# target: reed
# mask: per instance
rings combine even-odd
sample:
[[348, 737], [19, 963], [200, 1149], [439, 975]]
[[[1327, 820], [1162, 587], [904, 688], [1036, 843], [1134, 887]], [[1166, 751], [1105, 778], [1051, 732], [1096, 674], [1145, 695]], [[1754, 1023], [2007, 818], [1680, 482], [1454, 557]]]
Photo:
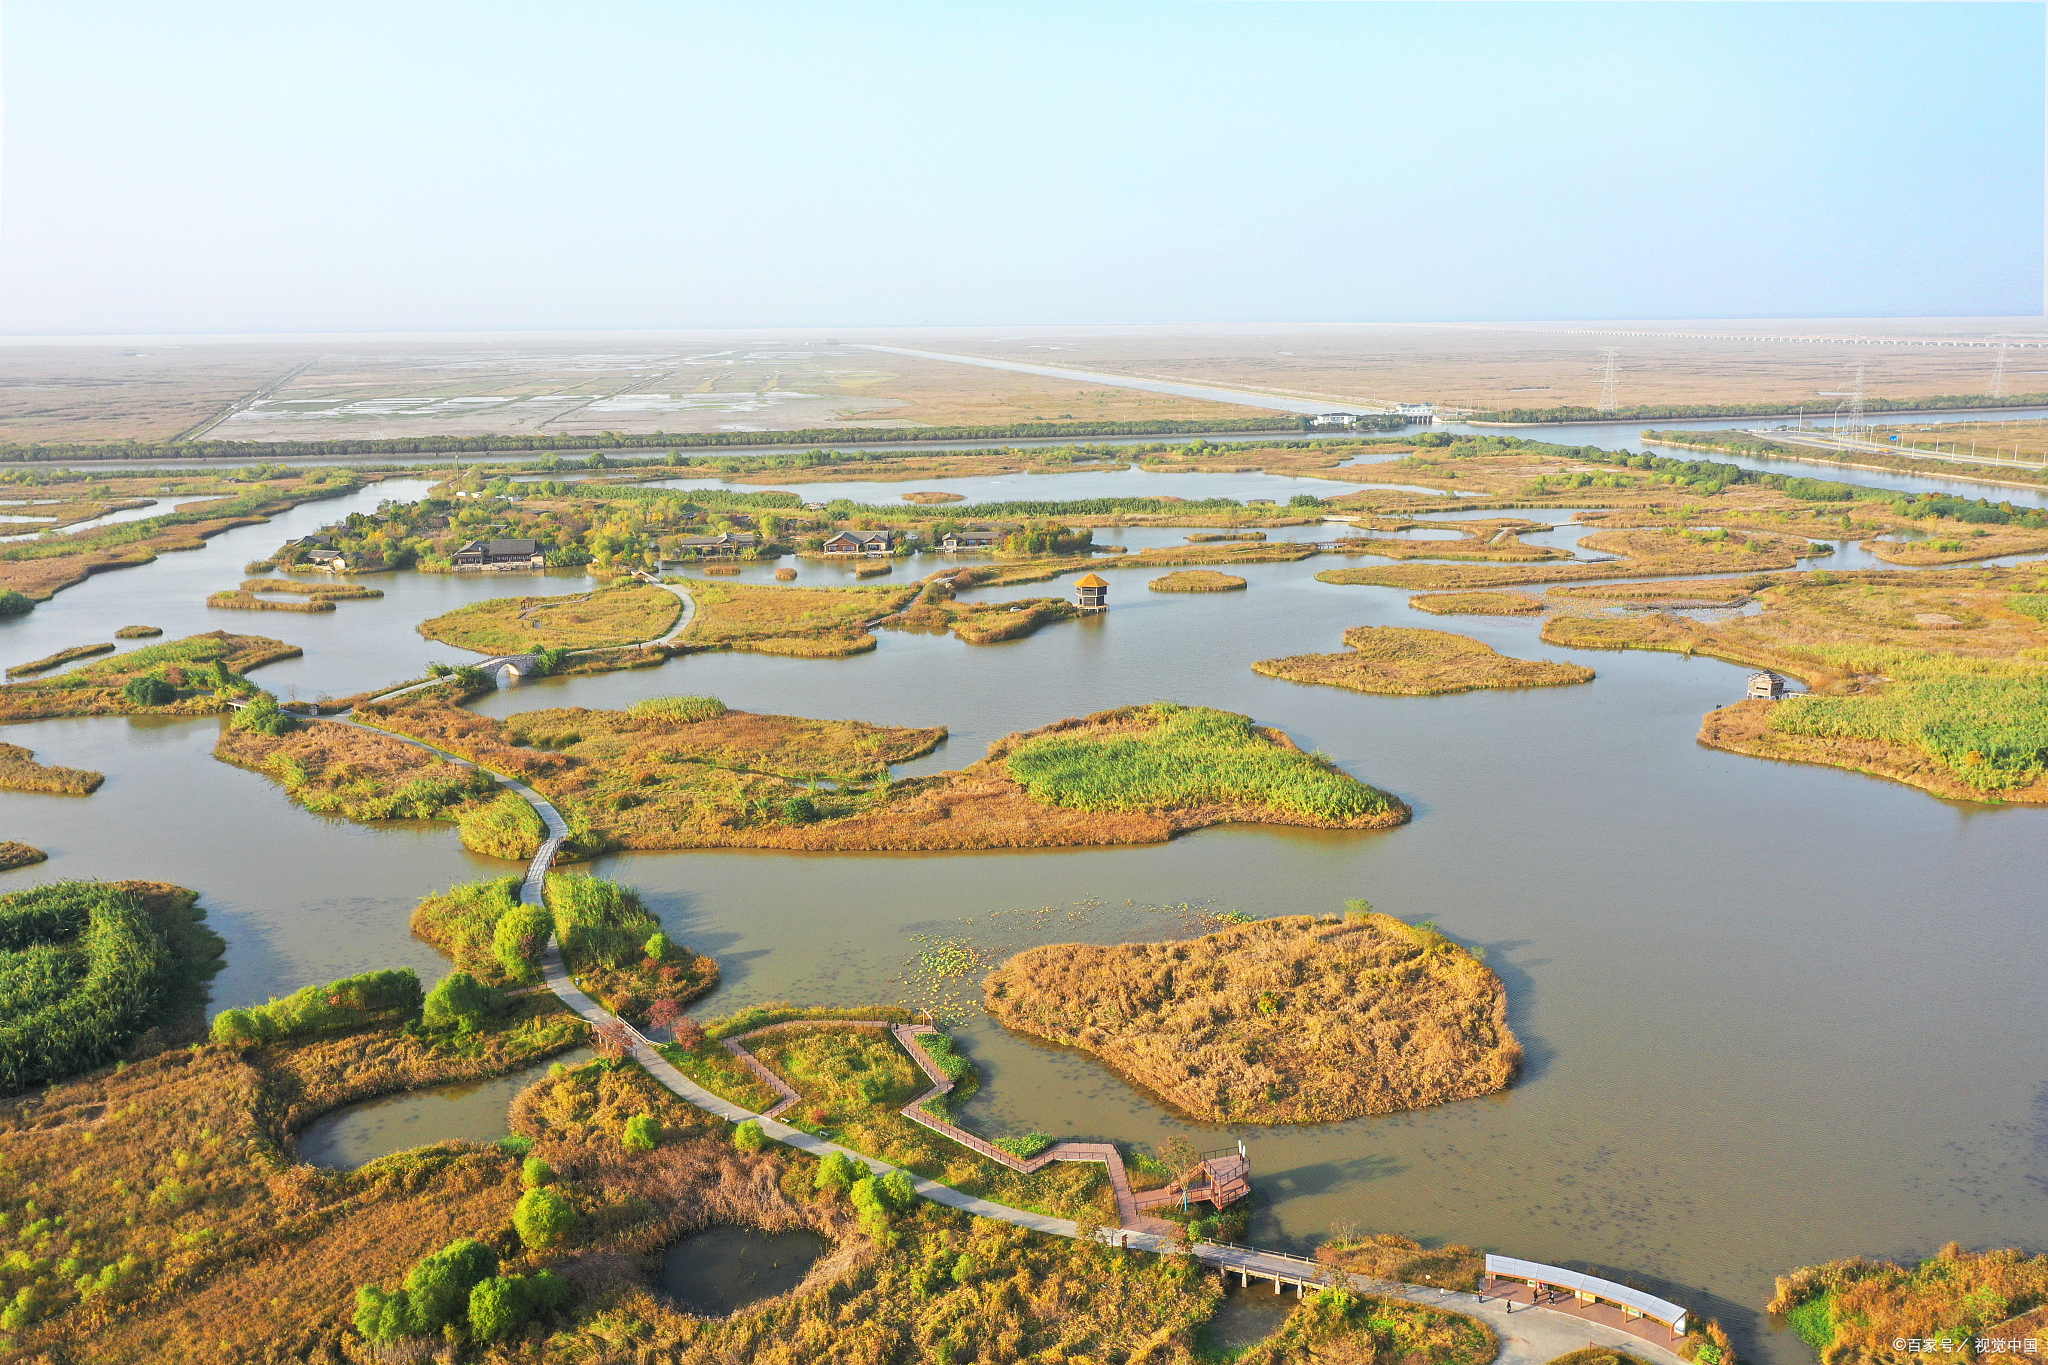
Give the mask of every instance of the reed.
[[2048, 1257], [2012, 1249], [1968, 1252], [1952, 1241], [1933, 1257], [1910, 1266], [1856, 1257], [1802, 1268], [1778, 1278], [1768, 1312], [1787, 1317], [1818, 1354], [1823, 1365], [1852, 1365], [1897, 1359], [1893, 1341], [1899, 1337], [1953, 1341], [1956, 1345], [1929, 1349], [1983, 1356], [1978, 1339], [2040, 1338], [2048, 1330]]
[[1408, 607], [1433, 614], [1466, 614], [1512, 616], [1539, 615], [1549, 608], [1543, 600], [1530, 594], [1508, 591], [1490, 592], [1422, 594], [1408, 598]]
[[31, 750], [12, 744], [0, 743], [0, 790], [6, 790], [80, 796], [90, 795], [104, 783], [104, 775], [98, 772], [42, 764], [35, 761]]
[[1007, 1027], [1092, 1053], [1113, 1070], [1187, 1114], [1212, 1122], [1285, 1123], [1322, 1122], [1428, 1107], [1503, 1090], [1519, 1070], [1522, 1050], [1506, 1023], [1506, 993], [1498, 978], [1476, 957], [1432, 930], [1371, 913], [1337, 921], [1298, 916], [1256, 921], [1187, 941], [1113, 946], [1065, 944], [1026, 950], [989, 976], [983, 990], [989, 1012]]
[[2001, 568], [1776, 576], [1754, 589], [1763, 611], [1712, 623], [1662, 615], [1554, 617], [1544, 626], [1544, 640], [1573, 647], [1646, 649], [1705, 655], [1772, 669], [1807, 681], [1811, 694], [1774, 703], [1739, 703], [1708, 714], [1701, 729], [1702, 743], [1756, 756], [1822, 763], [1870, 772], [1950, 797], [2048, 803], [2048, 687], [2037, 662], [2048, 648], [2048, 623], [2009, 606], [2016, 589], [2037, 587], [2036, 573]]
[[795, 588], [710, 583], [695, 591], [699, 610], [685, 638], [693, 646], [806, 657], [842, 657], [875, 649], [876, 642], [865, 623], [897, 612], [911, 600], [915, 588]]
[[1266, 809], [1309, 821], [1350, 827], [1401, 822], [1407, 809], [1393, 798], [1350, 777], [1324, 759], [1304, 753], [1275, 732], [1258, 729], [1243, 715], [1164, 702], [1095, 717], [1094, 733], [1059, 732], [1023, 742], [1007, 755], [1008, 772], [1034, 800], [1078, 810], [1111, 812], [1222, 803]]
[[331, 613], [337, 609], [333, 600], [323, 597], [302, 601], [275, 601], [258, 597], [245, 590], [224, 590], [209, 595], [205, 605], [213, 609], [293, 612], [307, 614]]
[[1483, 642], [1452, 633], [1412, 628], [1367, 626], [1347, 629], [1343, 638], [1350, 651], [1343, 654], [1307, 655], [1257, 661], [1250, 666], [1256, 673], [1302, 683], [1330, 685], [1361, 692], [1395, 695], [1430, 696], [1472, 691], [1566, 685], [1592, 681], [1595, 670], [1579, 665], [1552, 661], [1532, 661], [1501, 655]]
[[146, 1029], [173, 1025], [203, 1002], [205, 980], [217, 966], [223, 940], [201, 927], [197, 893], [162, 883], [67, 881], [0, 896], [0, 1078], [0, 1093], [14, 1092], [114, 1061]]
[[146, 638], [160, 636], [164, 633], [160, 627], [137, 625], [120, 628], [115, 633], [116, 639]]
[[632, 581], [586, 593], [552, 596], [496, 598], [474, 603], [419, 624], [418, 631], [427, 638], [486, 655], [534, 653], [546, 648], [579, 649], [615, 647], [657, 639], [673, 626], [681, 613], [681, 599], [664, 588]]
[[9, 840], [0, 842], [0, 871], [10, 870], [46, 861], [48, 854], [24, 842]]
[[9, 680], [43, 673], [80, 659], [113, 652], [118, 647], [110, 642], [69, 647], [34, 661], [10, 667], [6, 670], [5, 677]]
[[1148, 582], [1148, 590], [1158, 592], [1222, 592], [1242, 590], [1247, 586], [1247, 579], [1211, 570], [1186, 570], [1169, 573]]

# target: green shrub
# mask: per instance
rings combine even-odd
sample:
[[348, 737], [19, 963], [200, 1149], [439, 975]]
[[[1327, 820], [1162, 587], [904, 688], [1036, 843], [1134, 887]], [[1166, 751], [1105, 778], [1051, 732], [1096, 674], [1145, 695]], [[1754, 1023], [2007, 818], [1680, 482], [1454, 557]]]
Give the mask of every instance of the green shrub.
[[533, 976], [535, 962], [552, 932], [552, 919], [544, 906], [520, 904], [499, 918], [493, 932], [493, 954], [510, 978], [523, 981]]
[[993, 1141], [993, 1145], [1020, 1159], [1027, 1160], [1037, 1155], [1053, 1144], [1054, 1140], [1049, 1136], [1038, 1132], [1019, 1136], [998, 1138]]
[[527, 861], [537, 852], [546, 838], [546, 831], [539, 815], [530, 804], [513, 791], [504, 790], [494, 800], [469, 806], [457, 812], [456, 818], [463, 846], [474, 852], [515, 861]]
[[618, 969], [635, 965], [649, 936], [660, 928], [657, 920], [646, 911], [637, 894], [628, 887], [598, 878], [550, 873], [546, 881], [546, 897], [564, 960], [573, 971], [591, 963]]
[[751, 1153], [761, 1151], [766, 1141], [766, 1136], [760, 1123], [754, 1119], [748, 1119], [737, 1125], [733, 1135], [734, 1146], [741, 1151]]
[[856, 1181], [866, 1174], [865, 1166], [844, 1152], [832, 1151], [821, 1159], [815, 1179], [815, 1188], [821, 1191], [836, 1191], [848, 1189]]
[[469, 972], [457, 970], [445, 977], [424, 999], [423, 1022], [429, 1029], [473, 1031], [478, 1029], [503, 1006], [501, 993], [479, 983]]
[[643, 947], [643, 951], [646, 957], [658, 963], [666, 960], [670, 947], [670, 941], [664, 933], [657, 931], [649, 937]]
[[372, 971], [321, 986], [308, 986], [283, 999], [274, 999], [259, 1007], [226, 1010], [214, 1020], [213, 1041], [233, 1045], [272, 1042], [342, 1028], [412, 1016], [420, 1011], [423, 998], [418, 979], [410, 968]]
[[131, 704], [142, 706], [162, 706], [176, 701], [176, 690], [163, 678], [151, 675], [143, 675], [131, 679], [123, 686], [123, 696]]
[[628, 1119], [625, 1125], [622, 1142], [626, 1150], [634, 1152], [651, 1152], [658, 1146], [662, 1131], [660, 1122], [648, 1114], [639, 1114]]
[[567, 1240], [576, 1226], [575, 1212], [564, 1197], [549, 1186], [539, 1186], [526, 1191], [515, 1207], [513, 1218], [514, 1227], [524, 1244], [531, 1249], [543, 1249], [559, 1245]]
[[975, 1272], [975, 1266], [969, 1254], [962, 1252], [951, 1269], [950, 1275], [956, 1284], [964, 1285], [970, 1282]]
[[[298, 722], [292, 717], [281, 711], [275, 698], [267, 694], [260, 694], [236, 714], [230, 725], [235, 729], [277, 737], [287, 734], [297, 728]], [[139, 678], [128, 684], [130, 688], [150, 680]]]
[[471, 1292], [468, 1304], [468, 1314], [471, 1331], [480, 1340], [487, 1342], [501, 1341], [519, 1329], [536, 1312], [560, 1307], [568, 1299], [568, 1283], [554, 1271], [542, 1270], [533, 1275], [496, 1277], [479, 1282]]
[[486, 1246], [472, 1239], [460, 1239], [421, 1260], [406, 1277], [403, 1290], [410, 1297], [410, 1313], [417, 1333], [433, 1333], [464, 1318], [472, 1287], [491, 1276], [497, 1269], [497, 1258]]
[[528, 1155], [522, 1164], [522, 1184], [529, 1190], [552, 1184], [556, 1178], [556, 1172], [546, 1160], [536, 1155]]
[[972, 1070], [971, 1062], [957, 1052], [955, 1042], [949, 1035], [933, 1033], [915, 1035], [919, 1045], [935, 1062], [948, 1079], [957, 1083], [965, 1078]]
[[19, 616], [27, 613], [35, 607], [33, 599], [15, 590], [0, 591], [0, 618]]

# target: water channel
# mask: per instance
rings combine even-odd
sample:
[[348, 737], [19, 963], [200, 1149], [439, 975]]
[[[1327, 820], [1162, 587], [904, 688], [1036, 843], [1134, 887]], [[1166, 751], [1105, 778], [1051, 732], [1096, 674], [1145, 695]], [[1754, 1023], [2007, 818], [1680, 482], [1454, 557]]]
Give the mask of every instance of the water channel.
[[[2038, 1244], [2048, 1220], [2048, 1055], [2039, 1045], [2048, 932], [2038, 869], [2048, 811], [1964, 806], [1856, 773], [1743, 759], [1694, 744], [1700, 714], [1741, 695], [1745, 670], [1704, 658], [1560, 651], [1539, 642], [1539, 621], [1459, 617], [1452, 627], [1520, 657], [1568, 657], [1599, 672], [1587, 685], [1437, 698], [1370, 697], [1252, 674], [1257, 658], [1335, 650], [1347, 625], [1447, 625], [1408, 609], [1404, 591], [1316, 583], [1325, 558], [1242, 567], [1244, 593], [1150, 594], [1142, 571], [1112, 571], [1109, 613], [996, 647], [887, 631], [875, 653], [835, 661], [711, 653], [636, 672], [546, 680], [480, 702], [493, 715], [551, 705], [617, 706], [662, 693], [714, 693], [735, 708], [952, 728], [950, 741], [909, 773], [970, 763], [999, 735], [1114, 706], [1167, 698], [1247, 712], [1412, 803], [1414, 823], [1382, 834], [1226, 827], [1154, 847], [951, 855], [825, 855], [732, 851], [611, 856], [593, 869], [639, 886], [674, 938], [719, 959], [725, 982], [700, 1013], [771, 999], [843, 1004], [900, 999], [920, 935], [963, 936], [992, 949], [1079, 937], [1105, 941], [1175, 932], [1180, 903], [1265, 915], [1333, 911], [1351, 896], [1483, 947], [1507, 985], [1529, 1067], [1506, 1094], [1420, 1113], [1305, 1128], [1217, 1132], [1173, 1117], [1094, 1064], [970, 1019], [960, 1033], [986, 1081], [966, 1112], [970, 1127], [1152, 1144], [1186, 1133], [1203, 1149], [1246, 1138], [1262, 1200], [1249, 1240], [1299, 1251], [1346, 1223], [1614, 1273], [1724, 1321], [1746, 1356], [1785, 1365], [1811, 1356], [1756, 1311], [1787, 1268], [1846, 1255], [1923, 1257], [1951, 1238], [1973, 1247]], [[421, 895], [512, 867], [465, 852], [447, 825], [354, 826], [297, 810], [270, 781], [211, 759], [218, 722], [109, 718], [14, 724], [1, 737], [53, 762], [107, 773], [90, 799], [0, 792], [0, 834], [47, 849], [50, 862], [4, 875], [0, 889], [65, 877], [156, 878], [197, 888], [230, 949], [212, 1007], [235, 1006], [371, 967], [412, 965], [431, 979], [447, 964], [406, 930]], [[178, 636], [221, 627], [290, 639], [307, 653], [256, 675], [283, 695], [339, 694], [416, 674], [425, 659], [463, 657], [417, 636], [418, 621], [479, 597], [586, 589], [581, 574], [372, 577], [388, 595], [322, 615], [209, 611], [202, 602], [287, 537], [423, 486], [409, 479], [304, 507], [139, 568], [99, 575], [0, 627], [0, 662], [15, 663], [144, 623]], [[1185, 475], [1227, 496], [1288, 496], [1310, 480]], [[1062, 497], [1111, 492], [1136, 475], [1061, 475]], [[1127, 543], [1179, 543], [1185, 530], [1120, 531]]]

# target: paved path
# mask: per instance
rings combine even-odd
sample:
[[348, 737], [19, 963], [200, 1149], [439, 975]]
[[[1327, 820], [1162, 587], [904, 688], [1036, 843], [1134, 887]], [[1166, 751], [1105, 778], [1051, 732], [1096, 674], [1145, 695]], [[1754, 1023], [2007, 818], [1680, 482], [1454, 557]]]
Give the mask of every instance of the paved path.
[[[1500, 1298], [1349, 1277], [1359, 1290], [1454, 1310], [1484, 1320], [1501, 1336], [1500, 1365], [1542, 1365], [1558, 1356], [1591, 1344], [1627, 1350], [1658, 1365], [1685, 1365], [1673, 1351], [1629, 1332], [1534, 1305], [1517, 1306]], [[753, 1112], [698, 1085], [665, 1059], [645, 1036], [607, 1011], [572, 981], [552, 935], [541, 961], [545, 985], [570, 1009], [595, 1026], [621, 1025], [629, 1036], [630, 1054], [657, 1082], [698, 1108], [730, 1122], [757, 1121], [766, 1136], [820, 1158], [838, 1151], [878, 1175], [898, 1169], [889, 1163], [830, 1142], [775, 1119], [798, 1099], [794, 1091], [737, 1045], [765, 1028], [726, 1044], [779, 1092], [779, 1103], [766, 1114]], [[1026, 1162], [946, 1122], [920, 1115], [922, 1102], [950, 1090], [952, 1082], [915, 1041], [916, 1034], [937, 1032], [927, 1026], [886, 1025], [878, 1021], [843, 1021], [890, 1028], [935, 1087], [905, 1109], [906, 1116], [1011, 1168], [1033, 1172], [1051, 1161], [1103, 1161], [1109, 1172], [1123, 1226], [1097, 1234], [1114, 1245], [1155, 1253], [1174, 1252], [1176, 1226], [1139, 1213], [1119, 1153], [1114, 1145], [1062, 1142]], [[530, 802], [549, 833], [530, 863], [521, 888], [522, 904], [545, 905], [545, 877], [570, 829], [558, 809], [527, 784], [420, 741], [346, 718], [327, 721], [385, 734], [486, 773]], [[1304, 1288], [1333, 1282], [1335, 1273], [1316, 1262], [1254, 1248], [1199, 1242], [1192, 1249], [1200, 1261], [1222, 1272]], [[1042, 1233], [1072, 1238], [1080, 1234], [1075, 1222], [968, 1195], [907, 1171], [920, 1195], [931, 1202]]]
[[859, 349], [1023, 373], [1256, 408], [1311, 415], [1333, 412], [1361, 413], [1386, 411], [1383, 405], [1343, 399], [1285, 395], [1182, 382], [1142, 378], [1118, 373], [1075, 370], [950, 353], [933, 352], [878, 345], [863, 345]]

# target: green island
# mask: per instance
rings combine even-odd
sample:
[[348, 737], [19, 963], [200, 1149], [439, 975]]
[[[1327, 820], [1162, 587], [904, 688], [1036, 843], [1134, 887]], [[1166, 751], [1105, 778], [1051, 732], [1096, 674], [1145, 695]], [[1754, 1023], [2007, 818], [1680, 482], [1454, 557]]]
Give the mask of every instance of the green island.
[[516, 655], [550, 649], [598, 649], [643, 643], [660, 637], [673, 626], [683, 610], [681, 600], [668, 590], [634, 580], [585, 593], [556, 596], [499, 598], [476, 602], [422, 623], [417, 630], [427, 638], [486, 655]]
[[0, 684], [0, 723], [60, 717], [137, 714], [204, 715], [226, 710], [228, 700], [257, 695], [258, 689], [243, 676], [249, 670], [303, 653], [299, 648], [267, 637], [236, 635], [218, 631], [121, 653], [53, 677]]
[[[1708, 623], [1655, 612], [1551, 617], [1543, 628], [1544, 641], [1573, 648], [1646, 649], [1706, 655], [1791, 675], [1807, 683], [1809, 694], [1777, 700], [1743, 700], [1707, 714], [1699, 735], [1702, 744], [1752, 756], [1841, 767], [1899, 781], [1950, 799], [2048, 803], [2048, 678], [2041, 666], [2048, 657], [2048, 584], [2031, 565], [2013, 569], [1884, 570], [1763, 576], [1742, 586], [1763, 608], [1756, 614]], [[1688, 598], [1729, 585], [1661, 584], [1673, 597]]]
[[104, 782], [104, 775], [98, 772], [44, 764], [35, 761], [32, 751], [16, 744], [0, 743], [0, 790], [84, 796], [96, 791]]
[[[336, 610], [336, 604], [343, 601], [379, 599], [385, 594], [380, 590], [342, 582], [320, 583], [304, 583], [284, 578], [252, 578], [244, 580], [238, 589], [215, 592], [205, 600], [208, 608], [239, 610], [271, 610], [305, 613], [327, 613]], [[262, 593], [282, 593], [292, 595], [282, 600], [258, 596]]]
[[1292, 916], [1253, 921], [1187, 941], [1109, 946], [1062, 944], [1025, 950], [1000, 966], [984, 983], [987, 1010], [1006, 1027], [1085, 1051], [1150, 1094], [1195, 1117], [1218, 1123], [1309, 1123], [1418, 1109], [1500, 1091], [1514, 1079], [1523, 1054], [1506, 1021], [1506, 991], [1483, 962], [1427, 925], [1412, 926], [1364, 907], [1341, 917]]
[[1305, 655], [1256, 661], [1251, 666], [1255, 673], [1296, 682], [1344, 687], [1354, 691], [1394, 695], [1439, 695], [1485, 689], [1506, 689], [1566, 685], [1592, 681], [1594, 670], [1577, 664], [1524, 660], [1502, 655], [1484, 643], [1456, 633], [1414, 628], [1361, 626], [1346, 630], [1343, 639], [1349, 651], [1337, 654]]
[[1826, 1365], [1854, 1365], [1898, 1358], [1898, 1338], [1928, 1341], [1927, 1353], [1971, 1355], [1980, 1360], [1998, 1354], [2026, 1354], [2023, 1342], [2048, 1336], [2048, 1256], [2009, 1249], [1969, 1252], [1952, 1242], [1927, 1259], [1911, 1266], [1859, 1257], [1799, 1268], [1778, 1278], [1768, 1312], [1790, 1324]]

